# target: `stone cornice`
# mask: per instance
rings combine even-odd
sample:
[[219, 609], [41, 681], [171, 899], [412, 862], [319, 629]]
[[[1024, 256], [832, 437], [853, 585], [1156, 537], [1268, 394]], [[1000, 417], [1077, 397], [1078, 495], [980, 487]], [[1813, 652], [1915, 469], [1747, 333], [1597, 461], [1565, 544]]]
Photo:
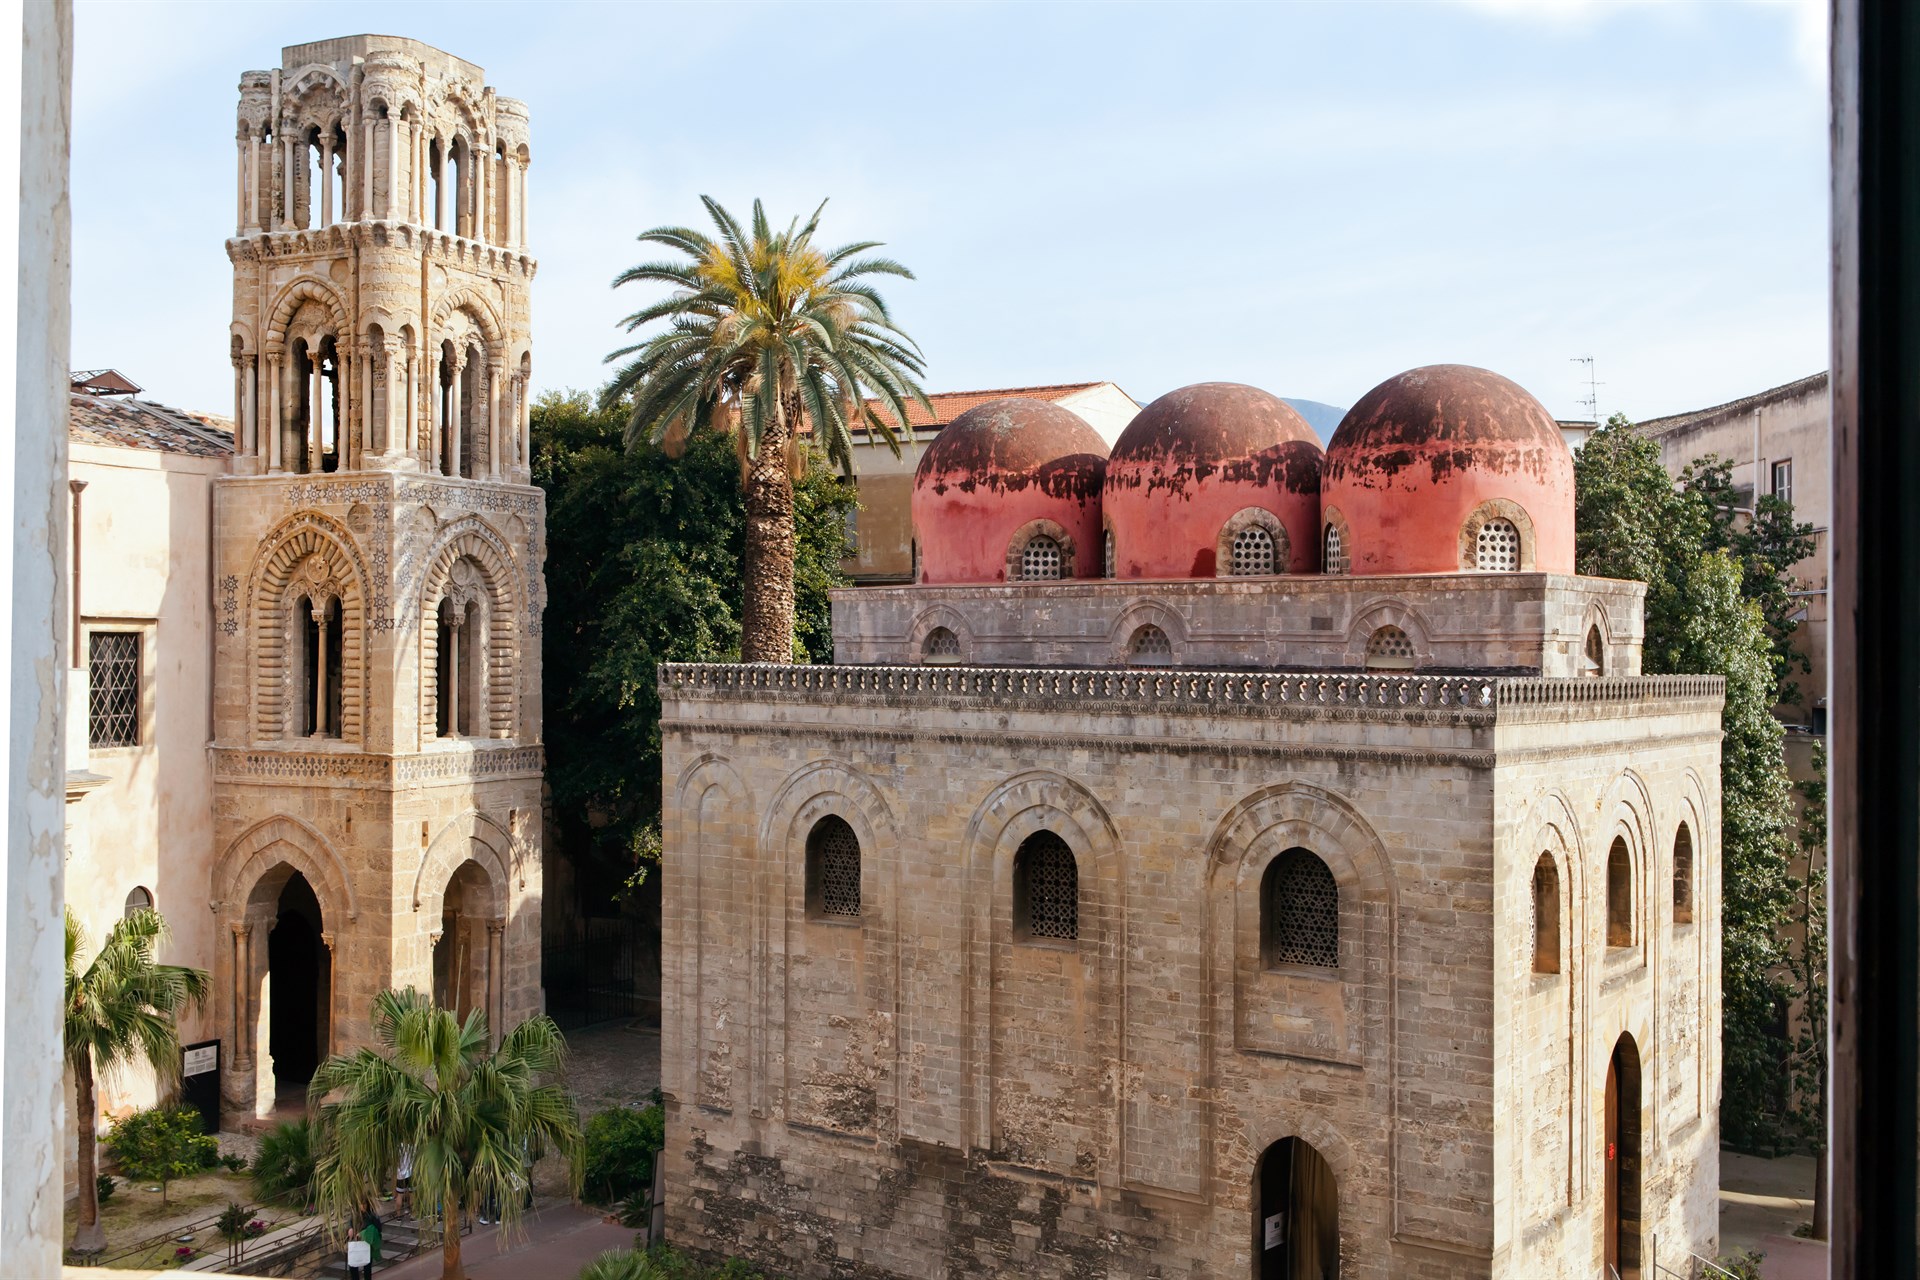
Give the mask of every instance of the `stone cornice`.
[[441, 265], [502, 279], [517, 277], [530, 281], [537, 271], [537, 260], [523, 250], [453, 235], [405, 221], [379, 219], [336, 223], [326, 227], [256, 232], [227, 239], [225, 247], [231, 263], [276, 261], [322, 261], [339, 257], [351, 247], [399, 247], [419, 254]]
[[216, 781], [281, 786], [334, 786], [344, 783], [393, 790], [415, 785], [542, 776], [545, 754], [542, 746], [479, 742], [437, 751], [389, 755], [344, 750], [308, 751], [270, 747], [243, 748], [213, 747], [211, 751]]

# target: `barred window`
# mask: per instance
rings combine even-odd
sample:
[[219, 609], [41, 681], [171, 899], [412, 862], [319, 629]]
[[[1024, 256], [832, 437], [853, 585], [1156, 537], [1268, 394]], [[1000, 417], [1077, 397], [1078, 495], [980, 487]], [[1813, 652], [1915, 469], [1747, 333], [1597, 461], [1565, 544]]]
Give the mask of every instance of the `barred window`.
[[1026, 580], [1057, 580], [1062, 577], [1063, 559], [1060, 543], [1050, 535], [1036, 534], [1025, 543], [1021, 556], [1021, 579]]
[[1607, 902], [1607, 945], [1611, 947], [1625, 947], [1633, 945], [1632, 876], [1631, 856], [1623, 836], [1613, 839], [1608, 856], [1606, 878]]
[[1414, 665], [1415, 654], [1410, 638], [1400, 627], [1385, 624], [1371, 633], [1366, 647], [1365, 666], [1369, 669], [1411, 669]]
[[1169, 638], [1163, 629], [1154, 624], [1145, 624], [1135, 630], [1129, 642], [1129, 664], [1136, 666], [1170, 666], [1172, 659], [1172, 648]]
[[1115, 578], [1115, 540], [1113, 532], [1110, 528], [1104, 531], [1103, 546], [1103, 576], [1108, 579]]
[[1496, 517], [1488, 520], [1478, 530], [1476, 545], [1476, 568], [1485, 571], [1517, 571], [1520, 567], [1520, 537], [1516, 526], [1508, 519]]
[[838, 815], [828, 815], [817, 822], [809, 835], [807, 843], [807, 879], [809, 914], [814, 917], [857, 918], [861, 913], [861, 852], [858, 839], [849, 824]]
[[1594, 626], [1589, 629], [1585, 642], [1582, 669], [1582, 676], [1590, 678], [1598, 678], [1604, 675], [1604, 647], [1598, 626]]
[[923, 654], [926, 662], [934, 664], [954, 664], [960, 662], [961, 652], [959, 642], [955, 633], [947, 627], [935, 627], [926, 637], [923, 647]]
[[1330, 522], [1325, 529], [1323, 553], [1323, 573], [1331, 575], [1345, 575], [1349, 569], [1348, 553], [1340, 527]]
[[143, 886], [137, 886], [127, 895], [123, 908], [123, 918], [130, 918], [142, 911], [154, 910], [154, 900], [151, 892]]
[[1078, 891], [1076, 859], [1066, 842], [1052, 832], [1040, 831], [1027, 838], [1016, 853], [1014, 865], [1015, 936], [1023, 940], [1040, 939], [1072, 940], [1078, 938]]
[[1274, 574], [1276, 560], [1274, 540], [1268, 530], [1259, 526], [1251, 526], [1236, 533], [1232, 541], [1230, 555], [1230, 572], [1232, 576], [1257, 576]]
[[1683, 822], [1676, 833], [1673, 855], [1673, 923], [1691, 923], [1693, 919], [1693, 844], [1689, 827]]
[[89, 744], [92, 749], [139, 746], [141, 641], [140, 633], [96, 631], [89, 634]]
[[1288, 849], [1270, 863], [1262, 879], [1261, 904], [1263, 959], [1267, 968], [1290, 963], [1338, 969], [1338, 888], [1331, 871], [1319, 857], [1304, 848]]
[[1560, 917], [1560, 897], [1557, 867], [1551, 854], [1543, 852], [1536, 865], [1533, 878], [1533, 972], [1553, 975], [1560, 971], [1559, 921]]

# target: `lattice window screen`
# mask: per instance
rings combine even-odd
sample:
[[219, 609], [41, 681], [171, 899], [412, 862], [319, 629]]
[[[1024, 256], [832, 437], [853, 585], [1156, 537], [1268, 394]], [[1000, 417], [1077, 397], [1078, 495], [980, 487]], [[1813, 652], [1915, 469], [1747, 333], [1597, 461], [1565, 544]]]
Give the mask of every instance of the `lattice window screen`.
[[1061, 838], [1050, 832], [1038, 832], [1022, 844], [1019, 857], [1020, 871], [1024, 878], [1028, 935], [1035, 938], [1076, 939], [1078, 898], [1076, 862], [1072, 851]]
[[1326, 527], [1323, 558], [1323, 572], [1332, 575], [1345, 575], [1349, 567], [1348, 554], [1340, 528], [1336, 525], [1330, 524]]
[[1027, 541], [1022, 551], [1021, 562], [1021, 577], [1026, 580], [1058, 580], [1062, 577], [1063, 558], [1059, 542], [1050, 536], [1039, 533]]
[[1366, 664], [1369, 668], [1396, 669], [1410, 668], [1414, 662], [1415, 654], [1409, 636], [1397, 626], [1387, 625], [1375, 630], [1369, 638], [1366, 649]]
[[1145, 666], [1159, 666], [1170, 665], [1172, 658], [1172, 648], [1169, 638], [1163, 629], [1153, 624], [1146, 624], [1137, 629], [1131, 638], [1129, 646], [1131, 659], [1134, 665]]
[[1503, 518], [1494, 518], [1486, 521], [1478, 531], [1476, 549], [1476, 566], [1479, 570], [1510, 572], [1520, 569], [1520, 539], [1518, 531], [1513, 523]]
[[1115, 539], [1112, 529], [1107, 529], [1104, 534], [1103, 543], [1103, 576], [1108, 579], [1115, 578]]
[[1300, 964], [1338, 968], [1338, 888], [1331, 872], [1321, 859], [1305, 849], [1294, 848], [1282, 853], [1265, 877], [1264, 910], [1267, 965]]
[[924, 647], [924, 654], [929, 660], [956, 662], [960, 656], [960, 647], [956, 634], [949, 629], [944, 627], [936, 627], [927, 635]]
[[96, 632], [89, 635], [89, 743], [92, 748], [131, 747], [139, 744], [140, 635], [136, 632]]
[[861, 851], [856, 835], [844, 820], [830, 815], [817, 824], [809, 839], [810, 851], [819, 913], [830, 916], [859, 917], [861, 910]]
[[1230, 556], [1230, 573], [1234, 576], [1251, 576], [1270, 575], [1275, 572], [1275, 547], [1273, 538], [1265, 528], [1254, 526], [1239, 531], [1233, 538]]

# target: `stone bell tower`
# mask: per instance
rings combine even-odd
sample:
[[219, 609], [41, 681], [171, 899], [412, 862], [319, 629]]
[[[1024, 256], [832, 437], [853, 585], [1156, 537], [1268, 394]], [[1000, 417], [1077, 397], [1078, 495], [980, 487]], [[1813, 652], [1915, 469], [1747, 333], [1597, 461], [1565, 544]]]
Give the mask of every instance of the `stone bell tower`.
[[215, 865], [208, 898], [224, 924], [215, 979], [227, 1106], [261, 1115], [302, 1087], [318, 1058], [366, 1042], [372, 996], [390, 986], [432, 991], [444, 1006], [487, 1013], [494, 1035], [541, 1008], [541, 631], [545, 505], [528, 478], [529, 285], [536, 266], [527, 249], [528, 110], [487, 85], [481, 68], [414, 40], [366, 34], [284, 48], [278, 70], [245, 72], [239, 85], [233, 326], [236, 457], [215, 493]]

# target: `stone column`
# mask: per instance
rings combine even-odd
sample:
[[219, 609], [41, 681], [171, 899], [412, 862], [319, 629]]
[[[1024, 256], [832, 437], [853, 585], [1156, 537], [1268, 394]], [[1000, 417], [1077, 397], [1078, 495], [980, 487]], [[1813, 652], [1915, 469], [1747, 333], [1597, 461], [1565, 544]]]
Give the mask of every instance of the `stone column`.
[[525, 167], [520, 170], [520, 234], [519, 245], [523, 250], [529, 242], [529, 232], [528, 223], [530, 202]]
[[243, 457], [247, 455], [247, 424], [245, 382], [245, 369], [248, 357], [243, 354], [233, 354], [230, 359], [234, 369], [234, 447], [236, 456]]
[[448, 628], [448, 651], [446, 665], [447, 679], [442, 690], [447, 706], [446, 720], [448, 737], [460, 737], [460, 691], [462, 676], [460, 666], [462, 631], [465, 624], [465, 609], [457, 606], [452, 612], [453, 621]]
[[397, 217], [401, 168], [400, 162], [401, 150], [401, 138], [404, 131], [404, 122], [402, 118], [390, 114], [387, 121], [388, 141], [388, 186], [384, 209], [384, 217], [391, 221]]
[[259, 171], [260, 140], [250, 132], [247, 144], [247, 168], [246, 189], [244, 197], [244, 231], [254, 231], [260, 229], [261, 221]]
[[282, 468], [282, 436], [280, 410], [281, 400], [281, 363], [283, 352], [278, 350], [270, 350], [267, 357], [267, 424], [268, 470], [276, 472]]
[[455, 356], [448, 417], [450, 424], [448, 447], [449, 474], [464, 475], [463, 455], [466, 441], [466, 421], [469, 380], [471, 376], [466, 353], [462, 351]]
[[429, 440], [431, 471], [444, 472], [445, 442], [448, 430], [449, 377], [447, 371], [443, 371], [441, 356], [432, 353], [429, 363], [431, 392], [429, 408], [431, 416]]
[[314, 703], [312, 709], [312, 730], [309, 736], [313, 738], [328, 737], [327, 710], [328, 703], [327, 672], [328, 664], [327, 641], [327, 604], [321, 600], [315, 600], [311, 613], [317, 630], [314, 693]]
[[320, 227], [324, 228], [333, 224], [333, 136], [330, 129], [323, 139], [321, 146], [321, 159], [319, 175], [321, 184], [320, 203]]
[[247, 228], [247, 205], [248, 201], [247, 162], [248, 142], [243, 136], [237, 142], [236, 199], [236, 234], [243, 234]]
[[360, 216], [362, 220], [374, 218], [375, 166], [376, 144], [378, 125], [377, 118], [368, 118], [365, 122], [363, 132], [363, 143], [359, 154], [358, 167], [360, 171], [362, 194], [360, 206]]
[[320, 473], [323, 463], [323, 425], [327, 387], [323, 360], [319, 351], [312, 350], [310, 356], [311, 383], [309, 398], [311, 406], [309, 422], [306, 465], [308, 473]]
[[497, 479], [501, 473], [501, 453], [500, 442], [502, 422], [500, 395], [504, 374], [504, 362], [497, 358], [488, 362], [487, 375], [488, 405], [488, 475]]
[[446, 181], [447, 147], [444, 139], [435, 139], [438, 144], [437, 153], [434, 157], [434, 196], [433, 229], [446, 232]]
[[323, 930], [320, 935], [328, 956], [328, 971], [325, 995], [325, 1034], [320, 1056], [323, 1061], [337, 1051], [335, 1045], [335, 999], [338, 964], [335, 945], [335, 933], [330, 930]]
[[283, 135], [283, 154], [282, 183], [284, 230], [293, 230], [295, 225], [294, 216], [295, 189], [294, 146], [292, 138]]
[[257, 353], [243, 357], [243, 415], [242, 428], [245, 439], [245, 453], [250, 457], [258, 459], [260, 452], [258, 403], [259, 357]]
[[488, 992], [487, 1011], [490, 1033], [490, 1047], [498, 1047], [504, 1034], [505, 1008], [503, 938], [505, 922], [499, 919], [487, 920], [488, 946], [487, 956], [488, 970]]
[[251, 1015], [251, 922], [243, 921], [231, 925], [233, 969], [233, 1068], [237, 1071], [251, 1068], [253, 1064], [254, 1040]]
[[517, 160], [510, 154], [506, 159], [502, 175], [505, 199], [505, 223], [501, 240], [504, 245], [511, 246], [518, 244], [518, 224]]
[[335, 429], [337, 466], [342, 472], [358, 465], [358, 429], [364, 415], [358, 411], [360, 398], [354, 378], [357, 368], [353, 345], [336, 342], [335, 399], [337, 403]]

